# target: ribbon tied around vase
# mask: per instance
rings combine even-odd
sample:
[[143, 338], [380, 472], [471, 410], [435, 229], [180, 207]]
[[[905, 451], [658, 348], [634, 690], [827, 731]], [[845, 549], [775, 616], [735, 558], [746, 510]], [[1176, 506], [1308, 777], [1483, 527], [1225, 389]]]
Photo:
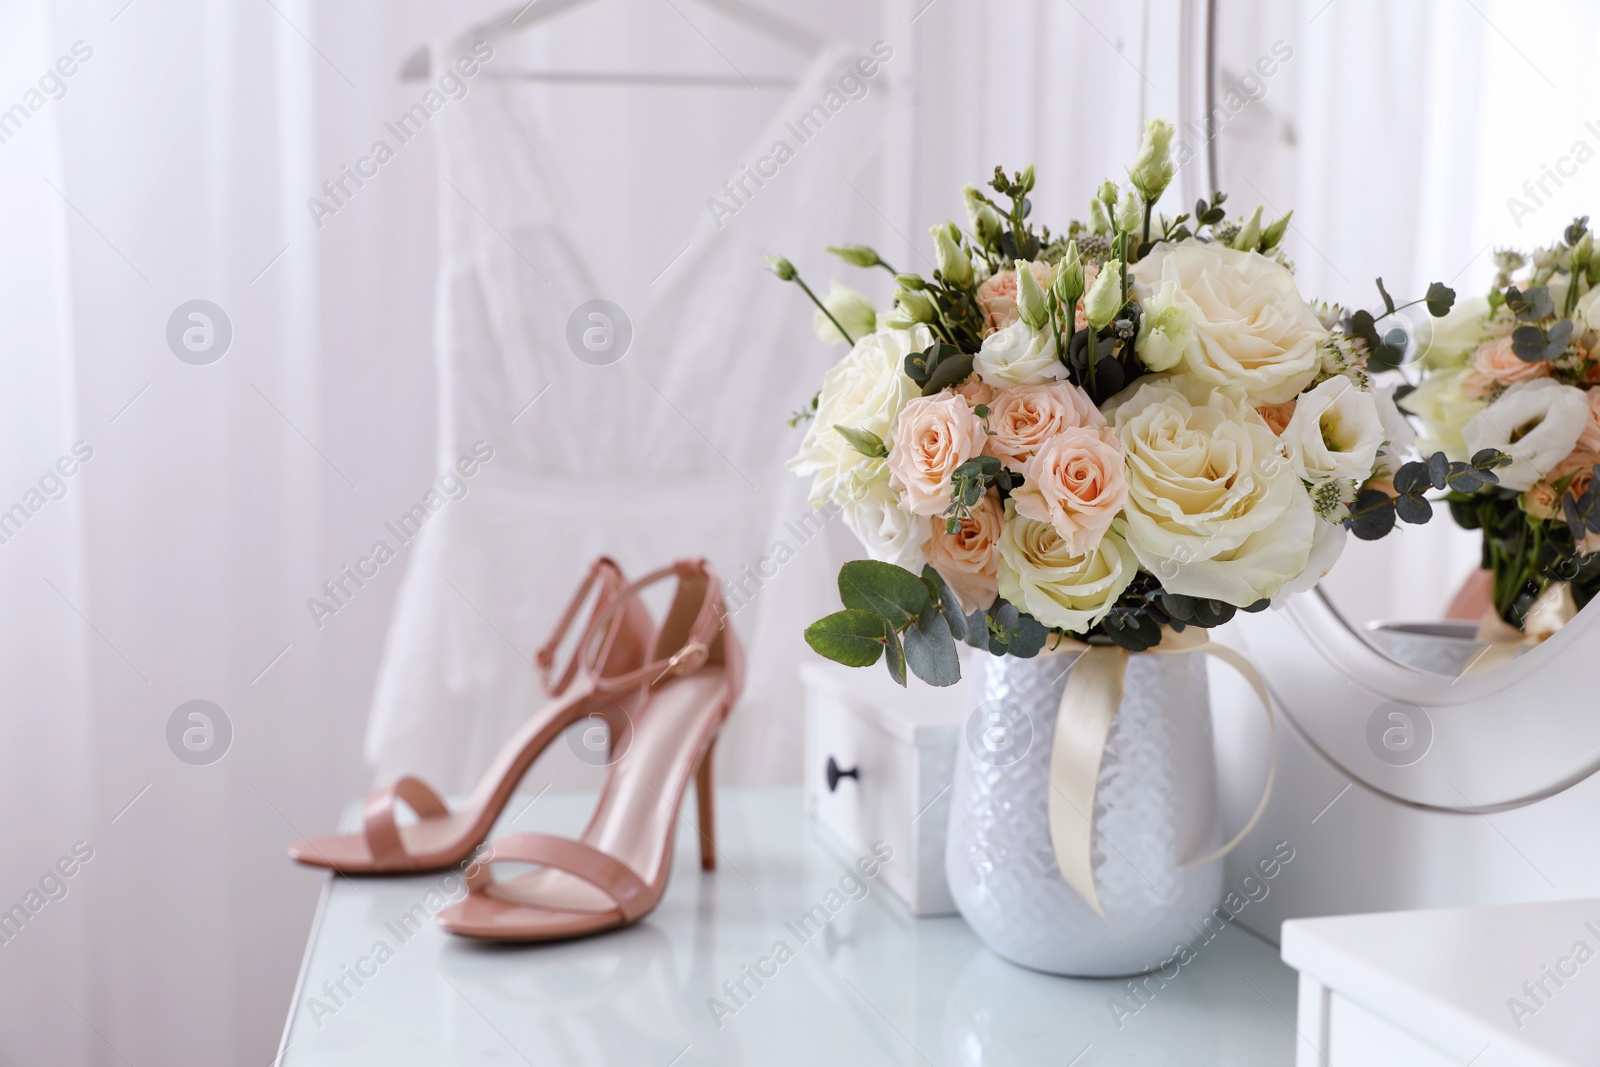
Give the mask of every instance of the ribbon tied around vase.
[[[1100, 770], [1108, 739], [1121, 699], [1130, 653], [1118, 645], [1093, 645], [1067, 638], [1052, 653], [1077, 653], [1058, 706], [1049, 770], [1048, 821], [1057, 864], [1063, 877], [1103, 919], [1105, 915], [1097, 894], [1093, 869], [1094, 808]], [[1220, 848], [1180, 864], [1184, 867], [1200, 866], [1227, 855], [1256, 826], [1270, 798], [1276, 771], [1276, 723], [1267, 686], [1246, 657], [1232, 648], [1209, 641], [1205, 630], [1192, 627], [1181, 632], [1164, 630], [1161, 643], [1137, 655], [1208, 654], [1228, 664], [1248, 681], [1266, 711], [1273, 748], [1267, 777], [1258, 803], [1246, 824]]]

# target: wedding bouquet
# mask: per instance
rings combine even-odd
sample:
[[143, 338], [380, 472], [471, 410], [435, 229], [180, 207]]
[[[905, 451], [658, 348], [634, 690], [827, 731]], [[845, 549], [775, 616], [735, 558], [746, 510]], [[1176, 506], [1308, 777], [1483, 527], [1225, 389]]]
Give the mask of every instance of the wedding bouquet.
[[1461, 527], [1482, 531], [1483, 567], [1493, 572], [1491, 603], [1501, 621], [1522, 630], [1536, 603], [1558, 598], [1557, 615], [1568, 616], [1595, 596], [1600, 580], [1600, 406], [1600, 256], [1594, 255], [1594, 239], [1585, 216], [1568, 227], [1561, 241], [1530, 256], [1507, 250], [1496, 252], [1498, 273], [1487, 296], [1466, 300], [1420, 334], [1421, 384], [1401, 397], [1401, 406], [1419, 417], [1427, 444], [1455, 460], [1489, 448], [1510, 456], [1494, 485], [1453, 489], [1447, 497], [1452, 515]]
[[[932, 228], [937, 263], [931, 277], [897, 272], [869, 247], [828, 249], [856, 267], [889, 269], [897, 284], [893, 308], [881, 315], [865, 297], [837, 285], [819, 299], [788, 260], [768, 257], [778, 278], [798, 284], [817, 306], [818, 333], [851, 346], [799, 418], [810, 422], [790, 470], [812, 479], [811, 506], [837, 509], [873, 559], [845, 564], [838, 583], [845, 608], [811, 625], [805, 638], [820, 655], [857, 667], [884, 659], [902, 685], [908, 670], [936, 686], [960, 679], [956, 642], [1025, 658], [1069, 637], [1141, 652], [1187, 626], [1212, 627], [1316, 583], [1337, 559], [1348, 533], [1379, 538], [1400, 520], [1427, 521], [1429, 487], [1469, 490], [1495, 483], [1499, 454], [1403, 463], [1414, 437], [1389, 388], [1375, 387], [1371, 373], [1399, 365], [1406, 352], [1405, 332], [1376, 325], [1398, 310], [1386, 292], [1380, 313], [1311, 305], [1301, 296], [1280, 246], [1291, 216], [1266, 223], [1261, 209], [1229, 221], [1220, 192], [1177, 218], [1158, 217], [1153, 208], [1173, 177], [1170, 123], [1150, 122], [1125, 189], [1106, 181], [1089, 207], [1089, 220], [1056, 233], [1031, 221], [1032, 167], [1009, 176], [998, 166], [988, 192], [966, 186], [967, 231], [950, 222]], [[1450, 312], [1455, 293], [1436, 283], [1422, 302], [1435, 317]]]

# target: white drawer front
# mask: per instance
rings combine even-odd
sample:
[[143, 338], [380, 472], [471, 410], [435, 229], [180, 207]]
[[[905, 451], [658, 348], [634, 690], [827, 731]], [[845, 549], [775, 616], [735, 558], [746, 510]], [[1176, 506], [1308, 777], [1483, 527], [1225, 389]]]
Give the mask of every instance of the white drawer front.
[[[826, 840], [849, 861], [870, 852], [875, 841], [884, 841], [894, 849], [894, 859], [883, 866], [882, 882], [918, 915], [954, 914], [943, 870], [943, 845], [948, 814], [948, 787], [953, 767], [953, 753], [947, 744], [936, 750], [920, 748], [888, 733], [849, 701], [828, 690], [809, 688], [806, 700], [804, 786], [808, 815], [818, 824]], [[844, 771], [855, 770], [855, 776], [839, 779], [835, 791], [828, 788], [825, 768], [830, 758]]]

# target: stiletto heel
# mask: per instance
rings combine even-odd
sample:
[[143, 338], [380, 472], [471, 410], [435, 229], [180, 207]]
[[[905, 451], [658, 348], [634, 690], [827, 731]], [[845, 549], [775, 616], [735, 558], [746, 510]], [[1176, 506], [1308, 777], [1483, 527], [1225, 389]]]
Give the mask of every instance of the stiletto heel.
[[712, 768], [716, 739], [713, 738], [700, 760], [695, 779], [698, 821], [700, 836], [700, 858], [702, 871], [713, 871], [716, 867], [714, 809], [712, 778]]
[[[657, 640], [652, 661], [629, 673], [595, 680], [600, 690], [647, 686], [645, 705], [637, 716], [631, 746], [611, 764], [591, 821], [578, 840], [537, 833], [512, 834], [493, 841], [467, 871], [468, 896], [436, 914], [436, 921], [449, 932], [472, 938], [508, 941], [548, 941], [589, 935], [633, 924], [651, 911], [662, 898], [670, 875], [675, 829], [690, 779], [696, 782], [701, 833], [700, 854], [704, 869], [714, 867], [711, 749], [743, 686], [743, 653], [727, 621], [719, 581], [704, 560], [681, 562], [640, 579], [621, 593], [614, 611], [634, 602], [640, 590], [668, 577], [677, 577], [677, 592]], [[500, 862], [533, 865], [540, 869], [512, 880], [496, 881], [491, 868]]]
[[[291, 845], [289, 855], [298, 862], [352, 874], [410, 873], [451, 868], [468, 859], [486, 836], [534, 759], [569, 725], [591, 715], [610, 723], [610, 738], [625, 737], [645, 686], [600, 684], [603, 678], [635, 675], [648, 656], [654, 627], [648, 611], [637, 600], [619, 601], [627, 582], [617, 564], [604, 556], [595, 561], [561, 616], [548, 643], [535, 655], [534, 664], [550, 700], [506, 743], [469, 798], [453, 813], [433, 789], [410, 775], [370, 792], [364, 804], [362, 833], [321, 836]], [[592, 594], [593, 604], [570, 659], [558, 675], [555, 670], [555, 654]], [[418, 817], [413, 825], [400, 826], [395, 815], [401, 801]]]

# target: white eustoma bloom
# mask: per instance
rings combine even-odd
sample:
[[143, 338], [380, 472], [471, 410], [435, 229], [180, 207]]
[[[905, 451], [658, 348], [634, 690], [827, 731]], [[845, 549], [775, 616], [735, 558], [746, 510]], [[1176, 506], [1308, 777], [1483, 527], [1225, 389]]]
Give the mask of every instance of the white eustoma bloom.
[[916, 325], [907, 330], [883, 329], [858, 340], [848, 355], [825, 374], [816, 412], [797, 453], [787, 463], [788, 469], [801, 476], [814, 477], [809, 504], [817, 509], [830, 500], [848, 503], [851, 476], [866, 480], [885, 468], [884, 459], [867, 457], [852, 447], [834, 428], [840, 425], [873, 433], [890, 447], [895, 423], [904, 405], [921, 391], [903, 371], [906, 355], [924, 350], [935, 342], [926, 326]]
[[979, 351], [974, 358], [973, 367], [983, 381], [996, 387], [1032, 385], [1052, 380], [1064, 380], [1067, 375], [1066, 367], [1059, 359], [1055, 338], [1050, 329], [1036, 329], [1020, 319], [984, 337]]
[[1348, 531], [1342, 523], [1319, 521], [1314, 526], [1312, 547], [1305, 570], [1300, 575], [1285, 582], [1272, 600], [1272, 607], [1281, 608], [1292, 594], [1308, 591], [1329, 573], [1341, 555], [1348, 538]]
[[1168, 281], [1150, 293], [1142, 302], [1143, 314], [1134, 347], [1141, 361], [1150, 371], [1161, 372], [1174, 368], [1197, 341], [1195, 323], [1199, 315], [1198, 309], [1190, 302], [1180, 299], [1176, 283]]
[[1243, 608], [1273, 595], [1306, 570], [1318, 521], [1311, 500], [1273, 431], [1248, 403], [1187, 375], [1145, 377], [1114, 401], [1113, 426], [1125, 449], [1128, 496], [1124, 510], [1127, 538], [1143, 568], [1153, 573], [1169, 592], [1220, 600]]
[[1288, 449], [1290, 463], [1304, 482], [1319, 483], [1335, 479], [1366, 480], [1371, 473], [1377, 454], [1386, 437], [1374, 397], [1347, 377], [1340, 375], [1326, 379], [1298, 398], [1291, 418], [1281, 437]]
[[1392, 477], [1413, 449], [1416, 441], [1415, 431], [1394, 400], [1397, 384], [1391, 384], [1374, 389], [1372, 393], [1380, 422], [1383, 428], [1385, 444], [1379, 451], [1376, 467], [1378, 473]]
[[1173, 368], [1215, 385], [1240, 390], [1256, 405], [1284, 403], [1296, 397], [1316, 376], [1328, 331], [1301, 295], [1290, 272], [1274, 260], [1253, 251], [1240, 251], [1188, 239], [1175, 245], [1163, 244], [1131, 268], [1134, 292], [1142, 305], [1173, 282], [1177, 300], [1195, 309], [1196, 342], [1186, 348], [1181, 366]]
[[927, 518], [912, 515], [901, 506], [900, 494], [891, 486], [887, 469], [866, 478], [853, 480], [842, 493], [841, 512], [844, 522], [866, 549], [872, 559], [897, 565], [919, 573], [926, 560], [925, 551], [931, 529]]
[[1468, 422], [1461, 432], [1468, 457], [1485, 448], [1494, 448], [1511, 456], [1512, 463], [1496, 471], [1501, 487], [1524, 492], [1572, 452], [1589, 421], [1589, 407], [1584, 391], [1546, 377], [1514, 384]]
[[[873, 333], [876, 328], [876, 312], [872, 303], [865, 295], [833, 281], [829, 292], [820, 302], [854, 340], [859, 340]], [[813, 326], [818, 337], [825, 343], [841, 343], [846, 341], [832, 321], [819, 309], [813, 314]]]

